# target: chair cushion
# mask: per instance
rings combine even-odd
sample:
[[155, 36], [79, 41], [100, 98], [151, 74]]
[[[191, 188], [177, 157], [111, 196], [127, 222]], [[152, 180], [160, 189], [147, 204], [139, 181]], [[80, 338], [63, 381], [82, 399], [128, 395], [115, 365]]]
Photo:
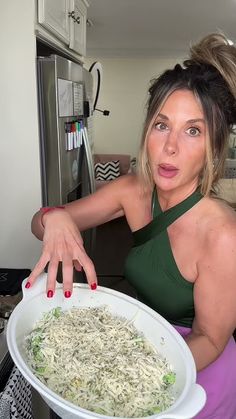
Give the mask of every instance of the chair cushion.
[[130, 159], [131, 159], [130, 155], [124, 154], [94, 154], [93, 156], [94, 160], [94, 164], [99, 163], [105, 163], [107, 162], [119, 160], [120, 174], [121, 175], [127, 174], [130, 168]]
[[99, 162], [101, 163], [96, 163], [94, 167], [95, 167], [95, 179], [98, 180], [113, 180], [120, 176], [120, 167], [119, 160], [112, 160], [114, 161], [104, 162], [106, 163]]

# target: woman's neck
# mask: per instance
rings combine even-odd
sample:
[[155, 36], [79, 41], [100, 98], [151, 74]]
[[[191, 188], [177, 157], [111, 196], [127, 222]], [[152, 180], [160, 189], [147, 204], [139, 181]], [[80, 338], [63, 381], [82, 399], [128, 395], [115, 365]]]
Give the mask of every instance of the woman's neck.
[[187, 188], [185, 188], [177, 189], [169, 191], [164, 191], [156, 187], [158, 199], [162, 211], [165, 211], [173, 207], [183, 201], [187, 198], [197, 189], [197, 185], [192, 185]]

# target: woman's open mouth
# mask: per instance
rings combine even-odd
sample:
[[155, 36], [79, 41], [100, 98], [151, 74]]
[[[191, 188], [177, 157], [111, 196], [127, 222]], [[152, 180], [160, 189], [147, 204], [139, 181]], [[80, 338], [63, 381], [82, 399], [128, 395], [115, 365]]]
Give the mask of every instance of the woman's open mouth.
[[169, 164], [167, 164], [163, 163], [163, 164], [158, 165], [158, 174], [163, 177], [167, 178], [171, 178], [176, 176], [179, 170], [176, 167]]

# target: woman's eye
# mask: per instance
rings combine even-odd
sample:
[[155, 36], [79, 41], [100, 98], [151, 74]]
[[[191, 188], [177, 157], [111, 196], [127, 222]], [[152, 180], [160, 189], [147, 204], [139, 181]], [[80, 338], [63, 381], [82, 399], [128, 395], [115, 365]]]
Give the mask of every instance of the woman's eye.
[[161, 131], [165, 130], [167, 127], [167, 125], [163, 122], [158, 122], [156, 123], [155, 124], [155, 128], [156, 128]]
[[190, 127], [186, 132], [191, 136], [198, 136], [200, 134], [200, 130], [198, 128], [194, 127]]

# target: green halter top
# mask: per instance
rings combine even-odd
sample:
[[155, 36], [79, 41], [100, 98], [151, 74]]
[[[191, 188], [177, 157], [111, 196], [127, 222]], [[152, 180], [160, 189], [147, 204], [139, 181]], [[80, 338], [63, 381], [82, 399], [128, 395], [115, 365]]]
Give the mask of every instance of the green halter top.
[[167, 227], [183, 214], [194, 206], [202, 197], [201, 192], [196, 191], [183, 201], [175, 206], [162, 213], [155, 190], [153, 194], [153, 220], [147, 225], [133, 233], [134, 244], [127, 258], [125, 266], [125, 277], [136, 289], [139, 299], [152, 308], [169, 321], [170, 323], [181, 326], [191, 327], [193, 322], [194, 314], [193, 285], [182, 276], [176, 264], [171, 248], [167, 230]]

